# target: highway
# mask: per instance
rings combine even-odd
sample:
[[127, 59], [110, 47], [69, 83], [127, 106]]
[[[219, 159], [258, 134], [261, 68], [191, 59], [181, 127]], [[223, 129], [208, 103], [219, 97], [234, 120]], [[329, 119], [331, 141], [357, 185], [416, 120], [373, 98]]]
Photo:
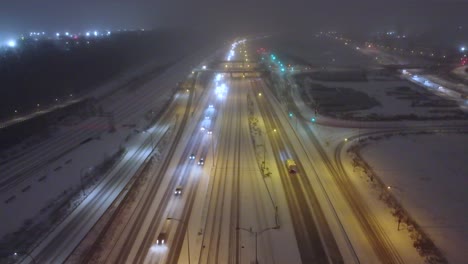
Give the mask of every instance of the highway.
[[[404, 258], [350, 180], [341, 163], [340, 154], [345, 143], [339, 144], [332, 155], [326, 151], [307, 120], [301, 117], [294, 121], [288, 117], [262, 77], [262, 70], [256, 71], [256, 65], [247, 71], [234, 64], [223, 68], [224, 60], [223, 64], [205, 70], [195, 69], [188, 90], [180, 91], [153, 129], [153, 137], [142, 138], [141, 145], [130, 151], [113, 170], [116, 176], [106, 178], [77, 210], [31, 253], [39, 263], [284, 263], [405, 263]], [[249, 49], [244, 42], [231, 46], [229, 59], [248, 56]], [[290, 172], [285, 164], [288, 159], [295, 160], [297, 172]], [[97, 233], [93, 238], [87, 238], [88, 233]], [[108, 216], [99, 219], [105, 210]], [[231, 73], [224, 68], [232, 69]]]
[[[134, 139], [140, 141], [139, 145], [136, 143], [134, 148], [130, 148], [119, 163], [110, 172], [111, 176], [106, 177], [80, 205], [42, 241], [34, 249], [31, 253], [39, 263], [60, 263], [65, 261], [82, 239], [98, 220], [102, 214], [112, 205], [118, 196], [124, 194], [128, 191], [126, 187], [128, 183], [135, 174], [141, 173], [143, 165], [150, 159], [153, 152], [164, 138], [171, 137], [174, 133], [170, 131], [177, 127], [183, 126], [185, 121], [180, 119], [174, 123], [174, 117], [184, 111], [188, 112], [191, 104], [191, 97], [187, 96], [180, 96], [169, 105], [168, 110], [161, 118], [153, 128], [148, 129], [148, 133], [142, 133], [140, 139]], [[23, 262], [29, 262], [30, 260], [24, 258]]]

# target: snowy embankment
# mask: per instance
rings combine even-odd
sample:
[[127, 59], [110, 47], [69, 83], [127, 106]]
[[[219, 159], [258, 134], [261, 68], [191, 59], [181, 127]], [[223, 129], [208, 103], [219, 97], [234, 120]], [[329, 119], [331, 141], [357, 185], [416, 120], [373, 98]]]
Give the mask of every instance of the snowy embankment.
[[[12, 175], [21, 174], [21, 181], [5, 190], [0, 195], [1, 200], [0, 209], [2, 213], [2, 224], [0, 230], [0, 237], [19, 229], [25, 220], [34, 219], [33, 223], [40, 220], [40, 210], [52, 202], [66, 190], [75, 190], [80, 188], [81, 179], [95, 167], [101, 163], [104, 157], [111, 156], [130, 138], [147, 126], [150, 119], [156, 116], [159, 111], [163, 110], [166, 103], [170, 100], [178, 81], [183, 80], [192, 68], [213, 52], [213, 47], [206, 47], [181, 60], [167, 69], [161, 74], [137, 87], [128, 87], [129, 80], [138, 74], [138, 71], [128, 73], [128, 77], [111, 83], [96, 91], [93, 96], [109, 94], [111, 90], [116, 89], [110, 96], [101, 99], [97, 107], [102, 109], [104, 115], [87, 119], [73, 124], [60, 126], [50, 137], [29, 149], [22, 149], [24, 155], [2, 166], [2, 180]], [[165, 65], [171, 58], [167, 57], [160, 59], [152, 64], [145, 65], [141, 71], [145, 71], [149, 67], [156, 65]], [[111, 125], [117, 129], [112, 133], [108, 132]], [[5, 170], [9, 170], [9, 174], [4, 174]], [[7, 202], [12, 196], [14, 198]]]
[[460, 78], [466, 80], [464, 81], [468, 81], [468, 73], [467, 68], [468, 70], [468, 65], [464, 66], [463, 66], [455, 68], [452, 72], [457, 76]]
[[[383, 184], [389, 187], [382, 190], [373, 190], [377, 187], [366, 177], [362, 178], [363, 172], [359, 167], [352, 173], [363, 180], [368, 182], [372, 192], [376, 195], [378, 199], [382, 199], [390, 193], [417, 224], [429, 237], [442, 252], [450, 263], [464, 263], [468, 256], [465, 249], [468, 248], [468, 212], [465, 208], [468, 201], [466, 189], [468, 185], [468, 168], [467, 164], [468, 154], [466, 147], [468, 143], [468, 134], [431, 134], [415, 135], [407, 134], [376, 138], [366, 140], [363, 146], [356, 148], [359, 154]], [[400, 227], [401, 232], [408, 231], [411, 236], [416, 235], [412, 231], [412, 225], [406, 225], [404, 217]], [[389, 212], [388, 217], [394, 218]], [[393, 211], [394, 215], [399, 213]]]

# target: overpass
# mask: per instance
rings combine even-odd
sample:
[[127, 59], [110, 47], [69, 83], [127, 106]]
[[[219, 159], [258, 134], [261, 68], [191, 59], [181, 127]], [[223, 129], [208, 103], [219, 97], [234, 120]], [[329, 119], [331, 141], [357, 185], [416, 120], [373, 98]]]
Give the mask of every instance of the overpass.
[[242, 75], [242, 77], [249, 77], [253, 75], [256, 77], [260, 76], [261, 74], [269, 72], [268, 70], [260, 69], [237, 69], [239, 68], [233, 69], [228, 69], [230, 68], [222, 69], [224, 68], [216, 69], [212, 69], [208, 68], [210, 69], [206, 69], [202, 70], [200, 69], [193, 71], [199, 73], [205, 72], [218, 73], [222, 73], [229, 74], [231, 78], [232, 77], [238, 77], [235, 75]]

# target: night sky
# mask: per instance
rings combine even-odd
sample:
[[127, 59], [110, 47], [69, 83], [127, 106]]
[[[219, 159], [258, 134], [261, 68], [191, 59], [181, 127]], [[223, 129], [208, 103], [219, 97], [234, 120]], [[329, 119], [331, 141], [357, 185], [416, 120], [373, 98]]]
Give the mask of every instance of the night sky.
[[51, 31], [105, 29], [179, 27], [217, 31], [233, 31], [241, 33], [272, 31], [320, 29], [353, 30], [373, 30], [399, 28], [410, 30], [425, 28], [437, 28], [459, 24], [468, 27], [466, 10], [468, 10], [468, 0], [326, 0], [239, 0], [235, 1], [217, 0], [75, 0], [20, 0], [12, 1], [2, 0], [0, 6], [0, 37], [13, 33], [35, 31]]

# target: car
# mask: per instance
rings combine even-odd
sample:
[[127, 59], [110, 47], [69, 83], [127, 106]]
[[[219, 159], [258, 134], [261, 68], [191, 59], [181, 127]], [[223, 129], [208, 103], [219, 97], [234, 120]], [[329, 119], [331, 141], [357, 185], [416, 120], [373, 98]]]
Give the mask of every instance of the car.
[[204, 158], [200, 158], [199, 162], [198, 160], [198, 165], [203, 166], [204, 164]]
[[200, 130], [203, 131], [205, 131], [205, 127], [202, 126]]
[[189, 157], [190, 160], [195, 160], [195, 154], [192, 153]]
[[208, 135], [211, 135], [212, 133], [211, 129], [210, 131], [209, 129], [207, 132]]
[[210, 120], [210, 116], [205, 116], [205, 120]]
[[213, 108], [214, 107], [213, 104], [209, 104], [209, 108]]
[[174, 194], [177, 195], [181, 195], [182, 193], [182, 188], [183, 187], [180, 186], [176, 187]]
[[172, 220], [167, 219], [164, 223], [159, 235], [158, 235], [156, 243], [160, 246], [164, 246], [166, 244], [168, 236], [168, 231], [171, 221]]

